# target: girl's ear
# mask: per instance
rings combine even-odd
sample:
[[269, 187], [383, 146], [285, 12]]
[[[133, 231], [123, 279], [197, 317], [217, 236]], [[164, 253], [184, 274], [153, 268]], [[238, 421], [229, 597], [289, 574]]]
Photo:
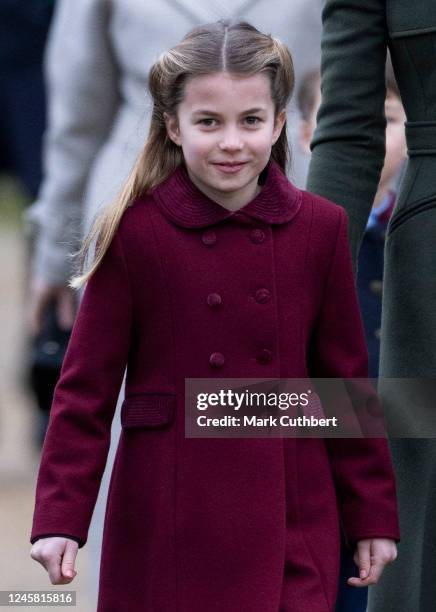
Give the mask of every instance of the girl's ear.
[[281, 110], [278, 114], [275, 119], [275, 124], [272, 137], [273, 139], [272, 144], [275, 144], [279, 137], [286, 121], [287, 115], [286, 110]]
[[181, 145], [180, 132], [179, 128], [178, 119], [176, 115], [170, 115], [165, 112], [164, 117], [166, 128], [168, 136], [175, 144], [179, 146]]

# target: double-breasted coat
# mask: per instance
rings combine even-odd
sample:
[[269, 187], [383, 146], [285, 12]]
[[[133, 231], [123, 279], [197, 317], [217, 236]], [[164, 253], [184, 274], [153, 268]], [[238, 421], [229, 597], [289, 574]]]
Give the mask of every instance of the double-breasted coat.
[[384, 161], [385, 111], [385, 52], [389, 49], [407, 119], [406, 126], [408, 161], [386, 234], [380, 354], [380, 391], [384, 402], [388, 428], [396, 438], [390, 442], [397, 478], [402, 539], [397, 562], [387, 568], [376, 588], [370, 590], [370, 612], [432, 610], [436, 599], [436, 514], [428, 509], [436, 507], [436, 443], [434, 436], [436, 349], [436, 80], [436, 1], [422, 0], [411, 5], [408, 0], [327, 0], [323, 12], [322, 71], [322, 97], [307, 188], [343, 206], [348, 213], [351, 250], [356, 258]]
[[367, 537], [399, 538], [393, 474], [385, 439], [196, 439], [184, 437], [185, 378], [267, 378], [316, 376], [331, 377], [365, 377], [367, 359], [348, 246], [345, 213], [340, 207], [294, 187], [272, 161], [260, 194], [240, 210], [233, 213], [211, 200], [193, 185], [183, 165], [163, 183], [128, 207], [103, 261], [86, 286], [56, 390], [37, 483], [36, 502], [31, 541], [48, 534], [65, 534], [84, 545], [109, 447], [111, 422], [126, 365], [125, 397], [121, 412], [122, 431], [111, 477], [104, 527], [98, 610], [102, 612], [138, 611], [170, 612], [332, 612], [337, 591], [340, 519], [350, 544]]

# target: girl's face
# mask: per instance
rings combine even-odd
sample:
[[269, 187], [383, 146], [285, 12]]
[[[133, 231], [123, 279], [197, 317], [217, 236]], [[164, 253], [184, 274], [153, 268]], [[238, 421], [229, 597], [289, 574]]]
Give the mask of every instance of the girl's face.
[[165, 115], [167, 131], [170, 138], [182, 148], [185, 161], [190, 178], [198, 188], [221, 205], [234, 210], [251, 201], [259, 191], [258, 177], [269, 161], [272, 146], [278, 138], [286, 118], [286, 112], [282, 111], [274, 118], [274, 105], [271, 95], [269, 78], [265, 73], [244, 77], [222, 72], [192, 78], [185, 84], [184, 98], [178, 108], [176, 116]]

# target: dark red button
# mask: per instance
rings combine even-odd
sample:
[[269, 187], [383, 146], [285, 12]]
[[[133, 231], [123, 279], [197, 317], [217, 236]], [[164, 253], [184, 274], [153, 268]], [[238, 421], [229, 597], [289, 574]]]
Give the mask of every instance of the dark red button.
[[207, 296], [207, 302], [208, 306], [212, 308], [216, 308], [222, 303], [222, 299], [220, 295], [216, 293], [212, 293]]
[[215, 352], [210, 355], [209, 362], [212, 367], [216, 368], [220, 368], [224, 365], [225, 359], [223, 354], [218, 352]]
[[263, 230], [259, 229], [254, 229], [250, 231], [250, 238], [253, 243], [258, 244], [262, 243], [263, 242], [265, 238], [265, 234]]
[[204, 244], [208, 246], [215, 244], [217, 239], [216, 234], [213, 230], [209, 230], [205, 232], [204, 232], [201, 239]]
[[266, 349], [261, 349], [261, 350], [258, 355], [257, 359], [260, 364], [267, 364], [271, 362], [272, 360], [272, 354], [270, 350]]
[[271, 294], [269, 290], [265, 288], [262, 288], [257, 290], [255, 294], [255, 298], [258, 303], [267, 303], [271, 298]]

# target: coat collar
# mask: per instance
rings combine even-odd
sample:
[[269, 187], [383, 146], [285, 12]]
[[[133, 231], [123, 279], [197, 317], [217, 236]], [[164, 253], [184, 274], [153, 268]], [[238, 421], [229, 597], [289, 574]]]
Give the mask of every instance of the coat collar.
[[302, 202], [302, 192], [289, 181], [275, 162], [271, 160], [264, 171], [267, 175], [265, 183], [257, 196], [242, 208], [237, 211], [230, 211], [225, 208], [201, 192], [191, 180], [184, 165], [179, 166], [174, 173], [152, 191], [154, 198], [161, 210], [170, 221], [185, 228], [202, 228], [232, 217], [240, 218], [246, 216], [254, 218], [268, 224], [282, 224], [288, 222], [297, 214]]

